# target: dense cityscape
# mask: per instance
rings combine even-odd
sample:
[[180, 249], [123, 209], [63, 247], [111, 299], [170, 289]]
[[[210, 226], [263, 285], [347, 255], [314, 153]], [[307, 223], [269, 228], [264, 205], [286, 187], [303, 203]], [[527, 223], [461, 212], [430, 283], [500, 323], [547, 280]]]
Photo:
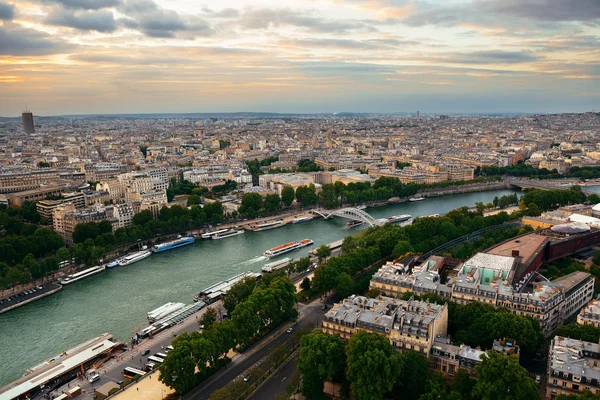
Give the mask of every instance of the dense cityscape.
[[600, 0], [227, 0], [198, 2], [187, 0], [0, 0], [0, 400], [600, 400], [600, 5]]
[[[185, 301], [178, 292], [165, 293], [167, 304], [149, 296], [127, 300], [129, 310], [107, 306], [133, 321], [131, 333], [93, 320], [85, 322], [94, 337], [57, 331], [67, 341], [25, 358], [5, 348], [3, 358], [19, 363], [38, 361], [20, 378], [13, 372], [3, 378], [2, 398], [103, 397], [157, 389], [143, 384], [152, 380], [162, 395], [217, 399], [347, 396], [358, 398], [508, 398], [502, 390], [519, 392], [518, 397], [569, 398], [597, 390], [594, 363], [600, 336], [600, 316], [595, 298], [600, 274], [600, 199], [597, 193], [600, 175], [600, 115], [591, 113], [507, 116], [350, 114], [346, 115], [297, 115], [255, 114], [37, 117], [30, 113], [1, 121], [2, 174], [1, 311], [7, 316], [38, 305], [44, 314], [53, 310], [52, 298], [69, 301], [69, 291], [83, 284], [92, 296], [110, 296], [107, 279], [127, 269], [136, 283], [163, 290], [181, 279], [172, 270], [153, 285], [142, 269], [170, 265], [173, 253], [183, 269], [197, 250], [207, 260], [198, 267], [207, 272], [222, 265], [222, 274], [206, 275]], [[206, 248], [206, 239], [242, 248], [230, 276], [222, 248]], [[261, 236], [274, 248], [257, 255], [251, 248], [262, 245]], [[149, 322], [145, 328], [133, 311], [146, 308]], [[92, 307], [96, 299], [84, 299], [85, 308]], [[310, 238], [301, 241], [299, 228]]]

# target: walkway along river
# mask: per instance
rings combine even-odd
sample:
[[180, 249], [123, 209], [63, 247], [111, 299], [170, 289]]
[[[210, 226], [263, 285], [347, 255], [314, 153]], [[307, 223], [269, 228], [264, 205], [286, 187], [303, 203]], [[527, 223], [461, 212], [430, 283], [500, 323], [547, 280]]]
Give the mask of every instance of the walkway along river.
[[[252, 232], [222, 240], [199, 240], [193, 245], [153, 255], [147, 259], [126, 267], [118, 267], [65, 287], [61, 292], [24, 306], [0, 316], [0, 387], [22, 375], [25, 369], [78, 343], [104, 332], [109, 332], [119, 339], [126, 340], [134, 329], [147, 326], [146, 313], [151, 310], [169, 301], [192, 302], [192, 296], [210, 285], [244, 271], [258, 271], [268, 261], [262, 254], [265, 250], [286, 242], [307, 238], [314, 240], [314, 247], [338, 240], [357, 231], [344, 229], [344, 219], [323, 220], [319, 219], [307, 223], [290, 225], [278, 229], [260, 232]], [[496, 196], [511, 194], [510, 189], [486, 192], [454, 195], [377, 208], [370, 208], [365, 210], [375, 218], [399, 214], [409, 214], [414, 217], [442, 213], [463, 206], [473, 206], [477, 201], [490, 202]], [[296, 258], [307, 254], [310, 247], [283, 255]]]

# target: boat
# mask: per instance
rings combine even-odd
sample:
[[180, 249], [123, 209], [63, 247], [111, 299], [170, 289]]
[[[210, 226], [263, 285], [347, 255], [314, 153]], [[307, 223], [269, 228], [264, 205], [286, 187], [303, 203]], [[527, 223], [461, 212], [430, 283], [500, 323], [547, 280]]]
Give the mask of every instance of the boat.
[[404, 222], [410, 219], [412, 215], [404, 214], [402, 215], [394, 215], [389, 217], [383, 218], [381, 218], [377, 220], [378, 222], [387, 223], [392, 223]]
[[148, 257], [152, 254], [151, 251], [147, 250], [147, 246], [143, 246], [142, 250], [131, 254], [126, 256], [119, 259], [119, 264], [120, 266], [124, 266], [132, 264], [136, 262], [144, 259]]
[[216, 301], [220, 299], [221, 296], [231, 289], [232, 286], [241, 281], [248, 278], [257, 280], [261, 277], [261, 273], [253, 272], [246, 272], [238, 274], [231, 278], [227, 280], [219, 282], [205, 289], [198, 294], [193, 296], [193, 300], [196, 302], [204, 302], [207, 304], [211, 304]]
[[272, 272], [277, 271], [286, 267], [290, 264], [291, 260], [291, 259], [286, 257], [284, 259], [269, 263], [266, 264], [260, 269], [264, 272]]
[[73, 274], [69, 275], [59, 282], [63, 285], [67, 285], [74, 282], [84, 279], [88, 277], [96, 274], [105, 270], [105, 266], [95, 266]]
[[106, 264], [106, 268], [109, 269], [111, 269], [119, 265], [118, 261], [114, 259], [108, 263]]
[[216, 234], [212, 236], [212, 240], [217, 240], [239, 235], [244, 233], [244, 230], [239, 229], [229, 229], [224, 232]]
[[230, 229], [222, 229], [220, 230], [214, 231], [201, 234], [201, 238], [206, 239], [211, 239], [214, 235], [226, 232]]
[[365, 223], [362, 221], [351, 221], [347, 223], [346, 223], [345, 227], [348, 229], [363, 225]]
[[356, 209], [361, 210], [363, 210], [367, 208], [367, 205], [360, 205], [356, 207]]
[[412, 197], [408, 200], [411, 202], [413, 202], [425, 200], [425, 198], [419, 195]]
[[152, 323], [185, 307], [185, 303], [173, 302], [168, 302], [162, 306], [155, 309], [147, 313], [148, 320]]
[[174, 240], [159, 244], [154, 246], [152, 251], [156, 253], [165, 251], [191, 244], [193, 244], [195, 241], [193, 237], [184, 237], [178, 236], [178, 238]]
[[261, 223], [263, 224], [258, 224], [250, 228], [254, 231], [262, 231], [277, 228], [285, 225], [285, 223], [281, 220], [276, 220], [278, 221], [267, 222]]
[[296, 250], [300, 248], [308, 246], [313, 244], [313, 241], [309, 239], [302, 239], [304, 240], [290, 242], [283, 245], [278, 246], [268, 250], [264, 252], [264, 256], [270, 258], [275, 257], [284, 253]]
[[312, 216], [307, 217], [295, 218], [292, 222], [292, 224], [297, 224], [307, 222], [312, 220], [315, 218]]

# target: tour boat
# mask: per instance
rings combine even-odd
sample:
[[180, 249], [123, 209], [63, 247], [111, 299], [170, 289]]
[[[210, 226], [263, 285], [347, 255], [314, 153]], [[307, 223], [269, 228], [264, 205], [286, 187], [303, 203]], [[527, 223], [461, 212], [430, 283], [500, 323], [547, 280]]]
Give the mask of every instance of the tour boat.
[[153, 248], [153, 252], [157, 253], [169, 250], [187, 245], [192, 244], [196, 241], [193, 237], [181, 237], [180, 235], [177, 239], [156, 245]]
[[243, 234], [245, 230], [232, 229], [228, 229], [230, 230], [216, 234], [212, 236], [212, 240], [217, 240], [226, 238]]
[[264, 256], [270, 258], [304, 247], [308, 246], [313, 244], [313, 241], [309, 239], [304, 239], [300, 241], [295, 241], [278, 246], [268, 250], [264, 252]]

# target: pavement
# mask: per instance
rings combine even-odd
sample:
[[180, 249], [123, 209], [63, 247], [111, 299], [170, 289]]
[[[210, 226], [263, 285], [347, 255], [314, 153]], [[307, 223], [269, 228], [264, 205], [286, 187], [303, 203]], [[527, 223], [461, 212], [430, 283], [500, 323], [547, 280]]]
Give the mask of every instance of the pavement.
[[[32, 289], [14, 293], [4, 299], [0, 299], [0, 314], [20, 306], [39, 299], [62, 289], [61, 285], [55, 282], [47, 282], [42, 284], [42, 289], [38, 289], [38, 286]], [[7, 296], [9, 291], [4, 291]], [[35, 289], [35, 292], [31, 291]], [[30, 292], [27, 295], [26, 292]]]
[[[241, 354], [235, 356], [225, 370], [220, 371], [203, 383], [182, 397], [182, 400], [207, 400], [212, 392], [223, 387], [227, 384], [245, 375], [246, 371], [256, 365], [260, 365], [266, 358], [271, 350], [279, 346], [284, 345], [291, 349], [298, 340], [296, 336], [292, 334], [288, 334], [286, 331], [288, 325], [286, 325]], [[322, 320], [324, 311], [320, 309], [321, 303], [316, 301], [308, 305], [298, 304], [300, 315], [293, 329], [300, 329], [307, 328], [311, 324], [316, 327]], [[262, 386], [267, 390], [279, 390], [279, 388], [271, 388], [272, 383]], [[290, 372], [287, 368], [285, 370], [286, 375]], [[290, 380], [287, 376], [285, 380]]]
[[[148, 361], [147, 357], [159, 352], [165, 353], [166, 346], [169, 346], [175, 337], [185, 332], [191, 333], [198, 330], [198, 322], [208, 307], [205, 307], [197, 313], [184, 320], [180, 323], [164, 331], [157, 334], [151, 339], [144, 339], [141, 344], [130, 350], [121, 354], [116, 358], [111, 359], [97, 370], [101, 378], [92, 384], [85, 380], [79, 380], [72, 381], [68, 384], [55, 390], [56, 393], [66, 392], [70, 386], [79, 385], [82, 389], [82, 395], [78, 397], [81, 399], [93, 399], [93, 391], [109, 381], [119, 383], [124, 380], [123, 371], [124, 367], [130, 367], [141, 369]], [[221, 307], [221, 302], [217, 301], [209, 307]], [[140, 354], [148, 349], [151, 352], [144, 357]]]

